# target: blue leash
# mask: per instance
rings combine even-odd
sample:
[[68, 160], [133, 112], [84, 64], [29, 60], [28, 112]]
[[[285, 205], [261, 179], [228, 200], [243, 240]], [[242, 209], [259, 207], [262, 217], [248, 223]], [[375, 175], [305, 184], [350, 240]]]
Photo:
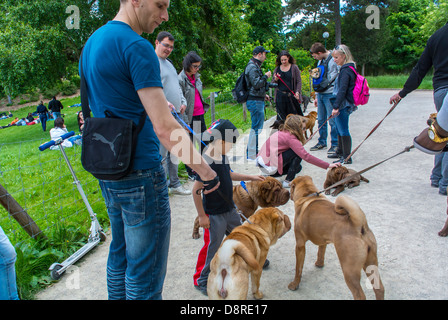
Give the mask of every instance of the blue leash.
[[204, 146], [208, 146], [199, 138], [198, 138], [196, 134], [190, 126], [186, 124], [184, 120], [180, 118], [177, 112], [172, 112], [173, 116], [175, 116], [179, 122], [187, 128], [193, 136], [194, 137], [200, 141]]

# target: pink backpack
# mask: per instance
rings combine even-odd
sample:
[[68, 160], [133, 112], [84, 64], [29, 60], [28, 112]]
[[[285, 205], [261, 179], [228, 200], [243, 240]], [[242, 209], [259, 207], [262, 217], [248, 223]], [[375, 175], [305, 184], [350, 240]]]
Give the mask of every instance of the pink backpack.
[[368, 83], [366, 78], [359, 74], [354, 67], [350, 66], [351, 69], [355, 72], [356, 78], [355, 86], [353, 90], [353, 93], [354, 103], [356, 106], [363, 105], [367, 104], [370, 96]]

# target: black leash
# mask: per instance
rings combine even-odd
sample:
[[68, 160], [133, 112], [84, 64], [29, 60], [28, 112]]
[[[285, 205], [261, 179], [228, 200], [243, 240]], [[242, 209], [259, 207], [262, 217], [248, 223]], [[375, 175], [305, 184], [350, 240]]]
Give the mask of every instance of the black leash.
[[399, 100], [394, 103], [394, 104], [383, 118], [368, 134], [362, 142], [352, 151], [350, 155], [345, 158], [344, 160], [345, 164], [353, 155], [366, 140], [373, 134], [385, 119], [385, 118], [389, 116], [398, 104], [401, 101]]
[[390, 157], [375, 164], [364, 169], [349, 176], [342, 180], [341, 180], [334, 184], [318, 192], [311, 194], [307, 196], [319, 196], [319, 194], [336, 187], [352, 180], [354, 179], [352, 178], [358, 177], [362, 174], [385, 162], [394, 158], [406, 152], [408, 152], [414, 147], [413, 145], [405, 148], [405, 149], [398, 153]]

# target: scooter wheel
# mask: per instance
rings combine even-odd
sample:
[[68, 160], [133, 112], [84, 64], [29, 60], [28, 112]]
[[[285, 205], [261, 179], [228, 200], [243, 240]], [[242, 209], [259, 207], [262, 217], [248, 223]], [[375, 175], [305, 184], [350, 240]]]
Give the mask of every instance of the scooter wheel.
[[99, 233], [100, 241], [102, 242], [106, 241], [107, 236], [106, 235], [104, 232], [100, 231]]
[[52, 271], [51, 269], [51, 278], [54, 280], [59, 280], [62, 276], [62, 272], [61, 274], [56, 271], [59, 271], [62, 267], [62, 265], [56, 265], [53, 269]]

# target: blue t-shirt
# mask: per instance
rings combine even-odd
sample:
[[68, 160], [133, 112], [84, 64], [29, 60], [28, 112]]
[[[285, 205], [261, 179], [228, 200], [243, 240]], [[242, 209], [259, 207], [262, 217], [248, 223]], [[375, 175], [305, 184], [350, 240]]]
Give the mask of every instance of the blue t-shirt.
[[[151, 43], [133, 31], [129, 25], [118, 21], [110, 21], [105, 25], [98, 29], [89, 39], [84, 47], [82, 60], [84, 73], [88, 89], [89, 104], [94, 117], [105, 117], [104, 111], [108, 110], [116, 117], [128, 119], [132, 119], [136, 125], [144, 109], [136, 90], [148, 87], [162, 87], [158, 58]], [[159, 151], [159, 141], [155, 133], [150, 119], [147, 117], [143, 128], [139, 135], [134, 162], [134, 170], [150, 169], [160, 165], [161, 157]]]

